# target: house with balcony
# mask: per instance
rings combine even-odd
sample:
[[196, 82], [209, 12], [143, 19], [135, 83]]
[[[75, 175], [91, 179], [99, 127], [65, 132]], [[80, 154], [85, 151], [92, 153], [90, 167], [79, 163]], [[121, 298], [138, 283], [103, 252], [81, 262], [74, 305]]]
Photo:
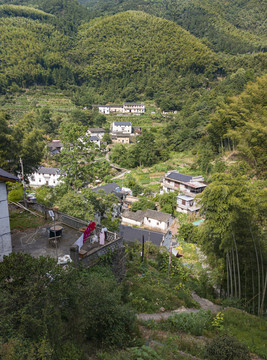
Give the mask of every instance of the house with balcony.
[[161, 193], [172, 191], [171, 192], [177, 191], [181, 192], [186, 195], [188, 195], [194, 197], [198, 194], [202, 192], [203, 192], [207, 185], [207, 184], [204, 183], [204, 180], [202, 176], [196, 176], [194, 177], [189, 175], [185, 175], [180, 173], [176, 171], [168, 171], [162, 180], [162, 189]]
[[145, 113], [145, 104], [143, 103], [137, 103], [125, 102], [123, 105], [123, 112], [126, 113], [141, 114]]
[[109, 105], [110, 111], [110, 113], [121, 113], [125, 112], [123, 110], [123, 105], [121, 105], [111, 104], [113, 105]]
[[194, 197], [186, 195], [182, 195], [182, 194], [177, 196], [177, 204], [176, 211], [184, 213], [187, 213], [192, 215], [196, 214], [199, 210], [200, 209], [200, 205], [195, 201]]
[[111, 133], [115, 135], [119, 133], [124, 134], [131, 134], [132, 132], [132, 126], [131, 122], [113, 122], [112, 124]]
[[36, 187], [40, 186], [45, 185], [52, 187], [56, 186], [57, 185], [61, 182], [60, 177], [60, 169], [56, 168], [50, 168], [41, 166], [33, 173], [28, 177], [29, 183], [31, 187]]

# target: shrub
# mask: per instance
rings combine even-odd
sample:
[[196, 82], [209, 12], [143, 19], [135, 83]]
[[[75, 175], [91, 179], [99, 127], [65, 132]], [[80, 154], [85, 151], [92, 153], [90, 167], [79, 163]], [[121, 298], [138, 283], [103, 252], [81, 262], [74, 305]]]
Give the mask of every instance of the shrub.
[[251, 359], [248, 348], [243, 344], [236, 339], [229, 336], [225, 335], [223, 336], [219, 336], [213, 339], [206, 347], [206, 355], [207, 359], [212, 360], [249, 360]]
[[169, 318], [167, 322], [167, 327], [174, 331], [180, 330], [193, 335], [198, 336], [202, 335], [204, 330], [206, 330], [210, 328], [212, 319], [212, 315], [211, 315], [210, 311], [200, 310], [198, 312], [190, 313], [181, 313]]

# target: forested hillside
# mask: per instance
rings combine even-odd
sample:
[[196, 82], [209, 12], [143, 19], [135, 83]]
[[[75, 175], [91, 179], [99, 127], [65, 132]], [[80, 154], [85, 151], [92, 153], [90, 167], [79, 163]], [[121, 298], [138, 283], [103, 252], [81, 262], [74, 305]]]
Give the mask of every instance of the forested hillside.
[[266, 50], [266, 4], [262, 1], [225, 1], [207, 0], [203, 1], [197, 0], [188, 1], [180, 0], [153, 1], [141, 0], [136, 1], [128, 0], [119, 1], [117, 0], [81, 0], [80, 2], [86, 5], [90, 10], [91, 16], [96, 17], [129, 10], [139, 10], [174, 21], [181, 26], [210, 45], [216, 51], [221, 51], [235, 54], [255, 51]]
[[202, 73], [208, 76], [214, 73], [217, 67], [217, 60], [216, 55], [197, 39], [178, 26], [169, 21], [163, 20], [141, 12], [136, 12], [130, 11], [110, 17], [97, 19], [81, 27], [78, 34], [78, 41], [76, 49], [74, 53], [74, 58], [81, 68], [81, 72], [85, 78], [94, 78], [118, 76], [140, 72], [146, 73], [148, 70], [152, 73], [164, 69], [172, 70], [182, 74], [190, 72], [197, 74]]
[[66, 59], [61, 55], [68, 50], [70, 44], [68, 39], [54, 28], [53, 25], [42, 23], [37, 20], [27, 19], [23, 17], [0, 18], [0, 39], [2, 50], [0, 56], [0, 93], [5, 92], [6, 88], [12, 85], [22, 87], [26, 87], [36, 84], [47, 85], [57, 83], [59, 76], [62, 82], [70, 74], [70, 65]]

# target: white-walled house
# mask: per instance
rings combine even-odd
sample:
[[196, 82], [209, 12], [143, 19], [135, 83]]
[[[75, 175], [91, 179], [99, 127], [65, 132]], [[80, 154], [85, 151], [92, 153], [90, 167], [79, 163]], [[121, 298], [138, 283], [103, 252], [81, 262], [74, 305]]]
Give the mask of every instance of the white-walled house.
[[179, 212], [191, 214], [194, 214], [198, 212], [200, 208], [200, 205], [198, 205], [194, 198], [195, 197], [180, 194], [180, 195], [177, 196], [177, 205], [176, 210]]
[[162, 231], [166, 231], [172, 223], [173, 222], [173, 218], [170, 214], [148, 209], [145, 213], [144, 220], [144, 226], [151, 228], [158, 229]]
[[118, 133], [127, 134], [131, 134], [132, 132], [132, 126], [131, 122], [113, 122], [112, 127], [112, 133], [114, 134]]
[[137, 212], [129, 211], [124, 211], [121, 216], [122, 220], [122, 224], [125, 224], [133, 226], [141, 226], [143, 225], [144, 217], [144, 211], [140, 210], [135, 211]]
[[110, 109], [109, 105], [93, 105], [93, 107], [97, 107], [100, 113], [108, 115], [110, 114]]
[[206, 186], [207, 186], [204, 182], [204, 180], [202, 176], [195, 176], [195, 177], [179, 173], [176, 171], [168, 171], [162, 181], [162, 192], [170, 192], [178, 191], [182, 192], [187, 195], [195, 197], [194, 196], [197, 194], [203, 192]]
[[149, 209], [144, 211], [139, 210], [135, 212], [134, 212], [127, 210], [122, 213], [122, 223], [126, 225], [137, 226], [143, 226], [146, 228], [162, 231], [166, 231], [169, 228], [173, 221], [173, 217], [169, 214]]
[[10, 227], [9, 214], [7, 197], [6, 182], [14, 182], [18, 181], [18, 178], [11, 174], [5, 171], [0, 168], [0, 262], [2, 262], [4, 256], [8, 256], [12, 251], [12, 247]]
[[101, 142], [99, 138], [97, 137], [99, 136], [91, 136], [90, 138], [90, 142], [94, 143], [96, 146], [100, 148]]
[[59, 184], [62, 180], [60, 180], [60, 169], [56, 168], [51, 168], [40, 166], [34, 173], [29, 176], [29, 182], [30, 186], [35, 187], [46, 185], [52, 187], [53, 187]]
[[143, 103], [137, 103], [125, 102], [123, 105], [123, 112], [126, 113], [130, 113], [141, 114], [145, 113], [145, 104]]
[[97, 136], [101, 141], [102, 139], [103, 138], [105, 133], [105, 129], [101, 128], [89, 128], [86, 134], [88, 136]]

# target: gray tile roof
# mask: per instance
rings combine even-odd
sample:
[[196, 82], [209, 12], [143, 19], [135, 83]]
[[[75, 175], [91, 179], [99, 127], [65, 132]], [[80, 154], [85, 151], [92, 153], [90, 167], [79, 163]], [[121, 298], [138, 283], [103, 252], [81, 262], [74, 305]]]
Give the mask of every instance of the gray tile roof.
[[179, 198], [179, 199], [187, 201], [193, 200], [195, 199], [191, 196], [185, 195], [178, 195], [177, 198]]
[[41, 166], [41, 167], [38, 168], [36, 172], [40, 173], [41, 174], [58, 174], [60, 173], [60, 169], [58, 168], [50, 168]]
[[154, 219], [163, 222], [168, 222], [172, 216], [171, 214], [161, 212], [154, 210], [147, 209], [145, 212], [144, 216], [148, 218]]
[[139, 210], [138, 210], [135, 212], [128, 210], [127, 210], [122, 213], [122, 217], [136, 221], [141, 222], [143, 221], [145, 213], [145, 211]]
[[114, 125], [117, 126], [131, 126], [131, 122], [114, 122]]
[[122, 105], [127, 105], [125, 106], [130, 105], [139, 105], [142, 106], [140, 105], [144, 106], [144, 103], [130, 102], [126, 102]]
[[19, 179], [15, 176], [0, 168], [0, 178], [1, 178], [5, 181], [19, 181]]
[[92, 133], [106, 132], [105, 131], [105, 129], [101, 128], [89, 128], [88, 130]]
[[48, 146], [50, 148], [56, 148], [63, 147], [63, 143], [60, 141], [53, 141], [49, 143]]
[[154, 244], [158, 246], [160, 246], [163, 239], [164, 234], [159, 232], [152, 231], [141, 229], [136, 228], [130, 226], [120, 225], [119, 234], [123, 239], [124, 241], [129, 242], [133, 242], [137, 240], [137, 241], [142, 242], [142, 237], [144, 234], [144, 239], [146, 243], [146, 241], [150, 241]]
[[190, 180], [194, 177], [187, 175], [181, 174], [176, 171], [174, 171], [169, 174], [165, 176], [167, 178], [178, 181], [183, 182], [190, 182]]
[[96, 136], [91, 136], [90, 139], [90, 141], [99, 141], [99, 138]]
[[148, 209], [144, 211], [138, 210], [136, 213], [129, 210], [124, 212], [122, 215], [123, 217], [137, 221], [141, 221], [145, 218], [144, 217], [150, 218], [161, 222], [168, 222], [172, 216], [171, 214], [161, 212], [154, 210], [153, 210]]
[[110, 183], [105, 185], [104, 185], [91, 189], [94, 191], [96, 191], [103, 190], [105, 193], [106, 194], [116, 193], [121, 192], [121, 188], [118, 184], [114, 183]]

